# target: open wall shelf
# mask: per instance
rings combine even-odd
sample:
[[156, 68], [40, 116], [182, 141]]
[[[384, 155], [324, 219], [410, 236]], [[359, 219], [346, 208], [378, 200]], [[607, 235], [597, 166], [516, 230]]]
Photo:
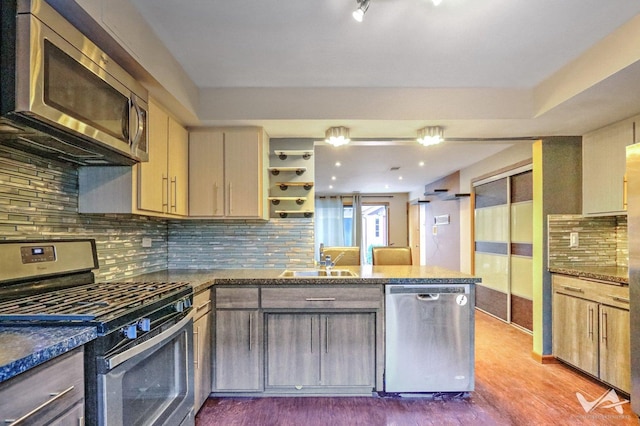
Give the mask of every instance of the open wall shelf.
[[301, 156], [305, 160], [310, 159], [313, 154], [313, 150], [273, 150], [280, 160], [286, 160], [290, 156]]

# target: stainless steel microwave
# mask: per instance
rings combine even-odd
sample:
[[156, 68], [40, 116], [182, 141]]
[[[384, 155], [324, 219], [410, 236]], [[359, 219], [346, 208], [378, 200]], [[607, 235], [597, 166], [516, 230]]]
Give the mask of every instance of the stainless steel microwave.
[[3, 32], [2, 49], [0, 121], [0, 144], [81, 165], [128, 165], [148, 160], [148, 93], [145, 88], [43, 0], [3, 0], [0, 6]]

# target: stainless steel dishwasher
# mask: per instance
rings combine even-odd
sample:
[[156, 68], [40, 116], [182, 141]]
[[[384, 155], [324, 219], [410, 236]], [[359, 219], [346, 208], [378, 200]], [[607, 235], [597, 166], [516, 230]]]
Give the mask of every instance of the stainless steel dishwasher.
[[474, 312], [475, 286], [467, 284], [456, 284], [387, 285], [385, 289], [385, 394], [410, 394], [416, 396], [420, 394], [455, 393], [465, 396], [474, 389]]

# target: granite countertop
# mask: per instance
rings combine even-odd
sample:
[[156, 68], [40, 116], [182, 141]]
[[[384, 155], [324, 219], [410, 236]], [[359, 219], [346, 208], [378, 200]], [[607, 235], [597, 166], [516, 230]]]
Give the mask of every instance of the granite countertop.
[[553, 273], [557, 273], [574, 276], [581, 278], [586, 278], [611, 282], [628, 285], [629, 279], [628, 268], [620, 266], [587, 266], [577, 265], [579, 266], [563, 267], [549, 267], [549, 271]]
[[[417, 266], [381, 266], [364, 265], [360, 266], [335, 266], [335, 270], [350, 270], [358, 276], [332, 277], [280, 277], [285, 268], [261, 269], [222, 269], [200, 270], [171, 270], [149, 273], [130, 278], [129, 281], [175, 282], [182, 281], [191, 283], [196, 293], [204, 290], [214, 285], [314, 285], [321, 284], [326, 285], [343, 284], [370, 285], [402, 284], [442, 284], [453, 283], [474, 284], [480, 282], [480, 278], [466, 274], [437, 267]], [[307, 270], [312, 268], [286, 268], [288, 270]]]
[[[280, 277], [285, 268], [254, 269], [167, 270], [144, 274], [121, 280], [123, 282], [187, 282], [193, 287], [195, 294], [214, 285], [341, 285], [349, 284], [360, 285], [413, 284], [447, 284], [452, 283], [475, 284], [482, 280], [470, 275], [437, 267], [415, 266], [364, 266], [336, 266], [335, 270], [350, 270], [357, 276], [339, 277]], [[51, 326], [45, 327], [31, 326], [0, 327], [0, 383], [96, 338], [97, 334], [95, 327], [85, 326]], [[311, 268], [286, 268], [290, 270], [307, 270]]]
[[30, 326], [18, 326], [6, 327], [0, 326], [0, 375], [0, 383], [49, 360], [59, 355], [63, 354], [96, 338], [97, 334], [95, 327], [87, 326], [50, 326], [46, 327]]

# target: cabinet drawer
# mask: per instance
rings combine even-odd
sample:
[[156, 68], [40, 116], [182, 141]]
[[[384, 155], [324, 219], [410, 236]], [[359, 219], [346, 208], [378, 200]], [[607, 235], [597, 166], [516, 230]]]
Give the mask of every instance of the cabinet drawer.
[[208, 289], [199, 293], [194, 295], [193, 303], [194, 311], [194, 317], [196, 320], [205, 314], [211, 311], [212, 302], [211, 299], [211, 290]]
[[629, 309], [629, 290], [628, 286], [624, 286], [602, 282], [556, 274], [553, 274], [553, 288], [555, 292], [585, 299], [600, 303], [625, 309]]
[[25, 424], [45, 424], [69, 410], [76, 404], [84, 399], [84, 372], [83, 349], [79, 348], [58, 357], [0, 384], [0, 420], [11, 419], [16, 420], [29, 414], [28, 419], [25, 419]]
[[367, 287], [339, 288], [332, 287], [304, 286], [306, 287], [280, 288], [263, 288], [262, 293], [262, 306], [264, 309], [279, 308], [325, 308], [358, 309], [366, 308], [375, 309], [381, 308], [382, 304], [382, 290], [379, 286]]
[[221, 309], [221, 308], [234, 309], [251, 308], [255, 309], [259, 307], [259, 288], [215, 288], [216, 296], [216, 308]]

